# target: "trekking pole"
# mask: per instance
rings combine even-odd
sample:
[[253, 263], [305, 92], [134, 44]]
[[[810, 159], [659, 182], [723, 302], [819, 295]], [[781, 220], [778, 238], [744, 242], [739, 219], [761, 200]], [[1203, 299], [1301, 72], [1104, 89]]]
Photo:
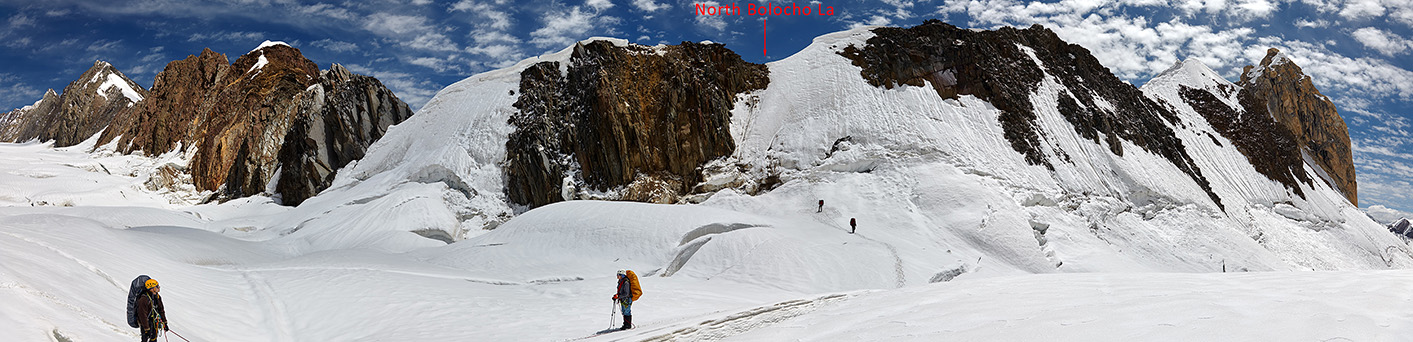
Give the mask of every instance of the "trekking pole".
[[616, 319], [616, 315], [618, 306], [618, 302], [615, 300], [612, 307], [611, 308], [611, 315], [610, 324], [608, 329], [611, 330], [613, 329], [614, 322]]
[[187, 342], [191, 342], [189, 340], [176, 333], [176, 332], [169, 329], [166, 331], [169, 333], [177, 336], [183, 340]]

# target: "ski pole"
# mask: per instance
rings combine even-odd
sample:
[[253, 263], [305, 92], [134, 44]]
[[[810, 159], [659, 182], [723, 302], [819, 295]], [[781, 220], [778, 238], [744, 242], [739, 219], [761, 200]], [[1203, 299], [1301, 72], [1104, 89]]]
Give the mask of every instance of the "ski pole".
[[610, 324], [608, 329], [613, 329], [614, 322], [616, 319], [617, 308], [618, 304], [616, 300], [612, 303], [611, 310], [611, 315]]

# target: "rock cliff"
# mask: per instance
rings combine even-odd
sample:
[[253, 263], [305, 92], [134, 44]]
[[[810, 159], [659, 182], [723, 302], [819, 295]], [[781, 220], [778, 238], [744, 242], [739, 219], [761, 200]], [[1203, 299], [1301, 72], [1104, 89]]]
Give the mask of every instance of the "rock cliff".
[[376, 78], [353, 74], [339, 64], [335, 64], [328, 70], [323, 72], [319, 82], [299, 97], [301, 114], [295, 118], [278, 153], [278, 163], [281, 167], [275, 189], [286, 204], [299, 203], [329, 186], [339, 168], [363, 157], [367, 147], [384, 135], [389, 127], [410, 117], [412, 113], [408, 106], [401, 101]]
[[508, 199], [515, 204], [533, 207], [573, 198], [579, 187], [598, 192], [620, 191], [612, 198], [671, 204], [702, 180], [700, 169], [706, 162], [731, 154], [735, 147], [729, 130], [730, 114], [736, 94], [764, 88], [769, 81], [766, 66], [744, 62], [737, 54], [719, 44], [684, 43], [680, 45], [655, 48], [633, 45], [619, 46], [607, 41], [575, 44], [567, 66], [556, 62], [540, 62], [522, 72], [519, 95], [510, 123], [517, 128], [507, 142], [506, 174]]
[[[1322, 179], [1338, 190], [1353, 204], [1358, 205], [1355, 171], [1352, 160], [1351, 144], [1346, 125], [1332, 102], [1315, 88], [1310, 79], [1299, 67], [1276, 49], [1271, 48], [1258, 66], [1246, 66], [1237, 85], [1243, 87], [1240, 95], [1242, 103], [1249, 113], [1267, 113], [1294, 141], [1291, 150], [1319, 166], [1316, 171]], [[1296, 163], [1295, 170], [1300, 171]]]

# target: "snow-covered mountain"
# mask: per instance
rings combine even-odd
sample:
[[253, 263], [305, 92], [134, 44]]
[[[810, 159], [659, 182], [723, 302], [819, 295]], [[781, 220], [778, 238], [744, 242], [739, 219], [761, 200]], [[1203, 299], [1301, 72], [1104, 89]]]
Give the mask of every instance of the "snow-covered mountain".
[[[728, 124], [713, 126], [723, 109], [706, 99], [698, 111], [678, 109], [676, 97], [653, 94], [655, 80], [685, 77], [638, 66], [696, 62], [678, 51], [721, 49], [713, 45], [642, 47], [611, 39], [596, 39], [504, 69], [474, 76], [444, 89], [419, 114], [370, 148], [370, 153], [335, 180], [336, 188], [385, 184], [373, 192], [383, 193], [409, 181], [451, 188], [442, 211], [460, 223], [439, 228], [460, 240], [542, 203], [517, 199], [518, 184], [534, 183], [547, 187], [538, 193], [563, 199], [642, 199], [640, 187], [672, 194], [661, 198], [771, 216], [812, 214], [819, 199], [839, 214], [823, 222], [833, 226], [855, 216], [863, 227], [890, 227], [909, 241], [928, 241], [915, 249], [965, 251], [971, 254], [954, 260], [988, 260], [1019, 272], [1103, 271], [1117, 265], [1162, 271], [1216, 271], [1222, 260], [1253, 270], [1383, 268], [1388, 257], [1408, 261], [1408, 254], [1382, 255], [1385, 247], [1401, 244], [1351, 204], [1325, 170], [1319, 153], [1294, 154], [1297, 140], [1266, 113], [1248, 113], [1240, 102], [1266, 99], [1220, 77], [1195, 60], [1182, 62], [1138, 90], [1112, 76], [1080, 47], [1064, 43], [1043, 27], [975, 32], [933, 22], [909, 29], [862, 29], [822, 36], [800, 53], [768, 65], [769, 82], [763, 88], [726, 86], [730, 81], [751, 79], [730, 53], [711, 58], [720, 72], [696, 72], [689, 89], [734, 90]], [[681, 146], [694, 153], [704, 144], [675, 132], [700, 131], [729, 128], [734, 149], [719, 159], [679, 158], [668, 147]], [[526, 142], [514, 138], [542, 123], [572, 127], [537, 136], [559, 140]], [[911, 276], [920, 280], [964, 264], [942, 267], [917, 265]], [[529, 103], [557, 103], [556, 117], [539, 114]], [[611, 160], [617, 181], [605, 182], [600, 160]], [[1188, 259], [1186, 248], [1203, 248], [1211, 255], [1201, 260]], [[1085, 244], [1051, 244], [1057, 234]], [[915, 260], [949, 260], [943, 255], [929, 255]], [[1271, 66], [1271, 57], [1248, 77]], [[587, 149], [610, 157], [586, 156]], [[540, 93], [561, 96], [547, 102]]]
[[[136, 336], [121, 324], [126, 281], [142, 273], [160, 280], [174, 331], [197, 340], [784, 340], [1208, 340], [1377, 339], [1409, 333], [1406, 281], [1413, 263], [1406, 243], [1352, 205], [1335, 154], [1304, 147], [1277, 114], [1255, 112], [1249, 104], [1272, 100], [1256, 90], [1282, 89], [1249, 72], [1239, 84], [1223, 79], [1197, 61], [1181, 62], [1140, 89], [1116, 79], [1086, 51], [1060, 40], [1044, 27], [967, 30], [932, 21], [915, 28], [862, 28], [825, 35], [792, 57], [761, 66], [745, 63], [722, 45], [637, 46], [618, 39], [597, 38], [452, 84], [336, 174], [329, 188], [293, 207], [280, 206], [261, 196], [189, 207], [151, 208], [161, 194], [131, 190], [128, 170], [144, 169], [146, 160], [130, 155], [85, 154], [91, 146], [0, 145], [0, 157], [46, 163], [0, 162], [0, 246], [0, 268], [1, 312], [0, 328], [23, 339], [120, 340]], [[602, 335], [617, 268], [640, 273], [645, 295], [633, 308], [639, 329]], [[61, 196], [75, 206], [31, 207], [32, 199]], [[102, 185], [61, 193], [72, 180]], [[1276, 92], [1298, 103], [1314, 93]], [[1275, 56], [1253, 70], [1272, 70]]]

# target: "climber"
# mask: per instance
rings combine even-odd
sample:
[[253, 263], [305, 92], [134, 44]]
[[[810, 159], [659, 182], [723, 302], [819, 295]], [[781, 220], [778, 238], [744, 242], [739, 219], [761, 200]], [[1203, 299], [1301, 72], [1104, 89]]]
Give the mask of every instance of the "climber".
[[168, 331], [167, 322], [163, 303], [159, 294], [160, 287], [155, 279], [147, 279], [143, 284], [145, 291], [138, 295], [134, 311], [141, 333], [142, 342], [156, 342], [159, 332]]
[[617, 291], [613, 298], [620, 304], [623, 317], [623, 325], [619, 330], [626, 330], [633, 328], [631, 306], [641, 295], [642, 291], [636, 274], [630, 270], [619, 270], [617, 274]]

